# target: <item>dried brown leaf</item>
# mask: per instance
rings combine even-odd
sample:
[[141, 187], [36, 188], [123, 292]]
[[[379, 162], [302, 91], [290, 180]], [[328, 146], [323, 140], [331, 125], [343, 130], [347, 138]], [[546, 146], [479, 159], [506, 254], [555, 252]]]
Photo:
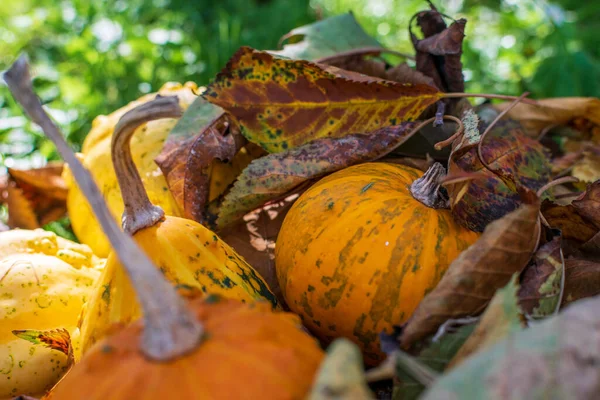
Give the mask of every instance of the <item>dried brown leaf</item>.
[[[460, 60], [462, 52], [462, 44], [464, 37], [464, 32], [466, 23], [466, 19], [459, 19], [451, 24], [449, 27], [419, 40], [412, 32], [410, 32], [413, 45], [416, 51], [416, 66], [417, 70], [432, 78], [439, 89], [446, 92], [464, 92], [464, 78], [462, 74], [462, 64]], [[429, 30], [429, 26], [422, 23], [420, 25], [424, 33]], [[442, 24], [435, 24], [436, 26], [430, 33], [441, 28]], [[435, 13], [439, 16], [436, 11], [428, 11], [427, 14], [431, 14]], [[421, 13], [421, 22], [426, 14]]]
[[579, 215], [585, 218], [592, 223], [598, 228], [600, 229], [600, 181], [597, 181], [590, 185], [589, 185], [585, 193], [581, 196], [572, 202], [572, 205]]
[[521, 284], [518, 294], [520, 304], [525, 313], [534, 318], [541, 318], [546, 317], [555, 313], [559, 304], [561, 292], [562, 275], [565, 268], [562, 247], [562, 237], [558, 231], [553, 239], [541, 246], [536, 253], [531, 264], [526, 267], [522, 275]]
[[40, 168], [25, 170], [20, 170], [9, 168], [8, 172], [11, 178], [16, 182], [19, 187], [28, 189], [36, 192], [36, 194], [41, 194], [49, 198], [66, 201], [67, 195], [67, 187], [62, 177], [63, 166], [63, 162], [54, 162]]
[[207, 222], [206, 208], [211, 198], [218, 197], [236, 177], [221, 177], [221, 192], [216, 194], [211, 193], [211, 174], [214, 167], [221, 172], [234, 172], [232, 161], [244, 142], [239, 133], [238, 127], [222, 109], [207, 102], [199, 96], [186, 111], [170, 133], [162, 151], [155, 160], [166, 178], [170, 191], [184, 213], [185, 217], [203, 223]]
[[466, 341], [449, 363], [447, 368], [451, 369], [461, 364], [467, 357], [492, 345], [511, 333], [516, 332], [521, 330], [523, 326], [521, 319], [521, 311], [517, 302], [517, 295], [518, 285], [516, 281], [517, 274], [515, 274], [506, 287], [497, 291], [480, 320], [478, 324]]
[[538, 217], [539, 208], [539, 204], [524, 204], [510, 213], [488, 225], [479, 240], [462, 253], [454, 260], [438, 285], [423, 300], [403, 328], [399, 338], [401, 348], [409, 350], [420, 340], [436, 331], [446, 320], [476, 315], [482, 312], [498, 289], [506, 285], [513, 274], [520, 273], [529, 261], [538, 242], [540, 229]]
[[8, 223], [11, 228], [18, 228], [33, 229], [59, 219], [66, 214], [66, 205], [67, 189], [64, 181], [61, 176], [63, 168], [63, 163], [51, 163], [44, 167], [26, 170], [7, 169], [9, 173], [2, 188], [4, 192], [2, 202], [7, 204], [9, 211]]
[[15, 228], [32, 229], [39, 228], [40, 226], [34, 211], [33, 206], [24, 194], [22, 189], [13, 184], [7, 188], [7, 193], [6, 204], [8, 208], [8, 219], [7, 223], [10, 228]]
[[[526, 130], [527, 134], [533, 137], [537, 137], [544, 129], [554, 125], [565, 125], [577, 118], [583, 118], [600, 127], [600, 99], [596, 98], [572, 97], [566, 98], [554, 98], [538, 100], [538, 105], [533, 105], [522, 103], [518, 104], [508, 112], [508, 117], [518, 121], [523, 125]], [[510, 103], [502, 103], [494, 106], [497, 110], [501, 111], [508, 107]]]
[[598, 228], [591, 222], [581, 216], [573, 205], [562, 206], [549, 201], [543, 201], [541, 209], [542, 213], [546, 220], [552, 228], [558, 229], [562, 231], [563, 238], [581, 243], [587, 242], [598, 232]]
[[572, 258], [565, 260], [565, 287], [562, 302], [562, 306], [584, 298], [596, 296], [600, 293], [600, 263], [586, 260]]

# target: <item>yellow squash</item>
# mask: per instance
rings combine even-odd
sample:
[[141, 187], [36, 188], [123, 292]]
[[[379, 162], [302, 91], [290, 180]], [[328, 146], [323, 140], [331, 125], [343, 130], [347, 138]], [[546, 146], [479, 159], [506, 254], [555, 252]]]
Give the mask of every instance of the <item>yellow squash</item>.
[[[125, 205], [122, 221], [124, 230], [131, 235], [168, 280], [176, 285], [200, 289], [203, 293], [220, 294], [225, 297], [245, 301], [266, 299], [276, 306], [276, 299], [262, 278], [229, 246], [210, 230], [194, 221], [172, 216], [165, 216], [163, 211], [149, 200], [131, 157], [129, 141], [139, 125], [151, 120], [172, 118], [182, 112], [175, 97], [162, 97], [136, 108], [125, 114], [115, 129], [112, 141], [112, 158]], [[141, 310], [133, 289], [117, 257], [111, 253], [107, 265], [90, 301], [84, 310], [81, 331], [83, 352], [87, 351], [91, 345], [108, 334], [114, 326], [129, 323], [141, 316]]]
[[360, 345], [367, 361], [372, 363], [383, 358], [379, 348], [379, 333], [385, 331], [391, 334], [392, 326], [406, 321], [423, 297], [436, 286], [449, 265], [457, 256], [478, 238], [478, 234], [461, 227], [452, 218], [449, 210], [432, 208], [444, 204], [446, 200], [439, 197], [437, 179], [444, 171], [439, 163], [421, 179], [417, 196], [430, 203], [430, 207], [413, 197], [410, 187], [423, 173], [407, 166], [379, 163], [369, 163], [348, 168], [326, 177], [313, 186], [298, 199], [285, 218], [276, 243], [276, 264], [278, 277], [284, 297], [291, 310], [301, 315], [306, 326], [326, 343], [338, 337], [346, 337]]
[[88, 246], [78, 244], [58, 237], [54, 233], [38, 230], [16, 230], [0, 233], [0, 399], [4, 400], [20, 394], [38, 394], [51, 387], [65, 372], [67, 357], [60, 353], [18, 338], [11, 331], [16, 330], [30, 329], [43, 330], [66, 328], [72, 337], [76, 358], [79, 351], [79, 334], [77, 323], [83, 304], [91, 293], [95, 280], [99, 277], [104, 261], [94, 256]]

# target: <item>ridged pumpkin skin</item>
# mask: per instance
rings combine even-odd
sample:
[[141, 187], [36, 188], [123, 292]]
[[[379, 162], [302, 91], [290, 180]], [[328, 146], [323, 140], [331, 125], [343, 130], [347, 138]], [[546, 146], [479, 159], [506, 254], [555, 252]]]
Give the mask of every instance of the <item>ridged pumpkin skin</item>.
[[450, 211], [430, 208], [413, 198], [408, 186], [424, 173], [406, 166], [381, 163], [368, 163], [344, 169], [321, 180], [300, 196], [286, 216], [276, 243], [276, 263], [278, 278], [284, 297], [291, 310], [301, 315], [305, 325], [326, 343], [338, 337], [349, 338], [361, 346], [367, 362], [372, 363], [381, 360], [378, 335], [382, 330], [391, 333], [392, 326], [405, 322], [428, 291], [435, 287], [451, 262], [480, 236], [460, 226], [452, 219]]
[[279, 400], [304, 399], [310, 388], [315, 374], [324, 355], [314, 338], [302, 331], [299, 318], [291, 313], [272, 312], [270, 304], [262, 302], [245, 305], [239, 301], [209, 298], [204, 302], [196, 300], [189, 305], [196, 311], [197, 318], [204, 324], [206, 335], [197, 349], [182, 358], [167, 362], [150, 362], [139, 352], [140, 324], [134, 324], [96, 344], [48, 395], [47, 400], [106, 400], [213, 399], [268, 399]]
[[[167, 217], [164, 221], [135, 233], [134, 238], [148, 256], [161, 270], [167, 279], [177, 285], [196, 288], [207, 294], [219, 294], [225, 297], [242, 301], [267, 300], [272, 306], [276, 305], [276, 299], [264, 280], [234, 250], [211, 231], [194, 221], [175, 217]], [[98, 340], [102, 338], [114, 328], [113, 324], [127, 324], [141, 316], [141, 310], [130, 282], [117, 258], [111, 253], [107, 261], [106, 266], [90, 300], [86, 305], [83, 314], [81, 330], [82, 340], [82, 348], [84, 353]]]
[[76, 356], [79, 352], [79, 334], [77, 323], [82, 306], [91, 292], [104, 261], [93, 256], [89, 247], [57, 237], [54, 233], [38, 230], [17, 230], [0, 233], [0, 399], [4, 400], [22, 394], [37, 395], [53, 386], [64, 373], [68, 358], [63, 354], [18, 338], [12, 334], [12, 330], [32, 329], [43, 330], [65, 328], [70, 332]]

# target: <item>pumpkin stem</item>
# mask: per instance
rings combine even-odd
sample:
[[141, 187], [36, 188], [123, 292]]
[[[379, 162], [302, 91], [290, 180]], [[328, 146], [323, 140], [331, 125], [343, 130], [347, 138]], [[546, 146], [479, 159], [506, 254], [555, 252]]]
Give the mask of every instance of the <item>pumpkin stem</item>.
[[65, 140], [60, 131], [45, 112], [38, 98], [33, 91], [26, 57], [22, 55], [3, 76], [16, 101], [21, 105], [32, 121], [40, 126], [46, 135], [52, 140], [63, 159], [69, 164], [74, 178], [89, 202], [96, 217], [128, 275], [135, 289], [144, 313], [145, 328], [143, 334], [141, 350], [150, 358], [160, 361], [165, 361], [187, 353], [195, 349], [200, 341], [203, 331], [203, 327], [172, 286], [165, 279], [159, 270], [136, 244], [131, 237], [122, 232], [115, 221], [89, 171], [85, 169]]
[[413, 197], [428, 207], [438, 209], [445, 208], [449, 208], [449, 199], [441, 190], [440, 180], [446, 175], [444, 167], [438, 162], [436, 162], [428, 169], [422, 177], [415, 180], [410, 186], [410, 191]]
[[137, 128], [149, 121], [165, 118], [176, 118], [181, 116], [182, 112], [176, 96], [165, 97], [157, 95], [156, 99], [141, 105], [129, 111], [122, 116], [114, 130], [111, 143], [111, 150], [112, 160], [124, 203], [124, 211], [122, 217], [122, 226], [126, 233], [133, 234], [142, 229], [152, 226], [164, 218], [164, 211], [159, 207], [151, 203], [149, 199], [138, 171], [133, 161], [130, 146], [130, 141]]

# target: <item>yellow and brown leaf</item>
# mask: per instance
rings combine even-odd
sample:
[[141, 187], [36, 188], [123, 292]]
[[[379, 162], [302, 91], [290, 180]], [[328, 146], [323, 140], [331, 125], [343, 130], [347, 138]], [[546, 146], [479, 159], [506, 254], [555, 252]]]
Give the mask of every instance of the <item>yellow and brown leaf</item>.
[[243, 136], [270, 152], [279, 152], [324, 137], [342, 137], [351, 133], [366, 132], [418, 118], [425, 108], [440, 99], [441, 93], [433, 87], [423, 84], [414, 85], [392, 82], [306, 61], [278, 58], [268, 53], [255, 50], [248, 47], [242, 47], [231, 59], [226, 66], [202, 95], [207, 100], [231, 113], [240, 123]]

